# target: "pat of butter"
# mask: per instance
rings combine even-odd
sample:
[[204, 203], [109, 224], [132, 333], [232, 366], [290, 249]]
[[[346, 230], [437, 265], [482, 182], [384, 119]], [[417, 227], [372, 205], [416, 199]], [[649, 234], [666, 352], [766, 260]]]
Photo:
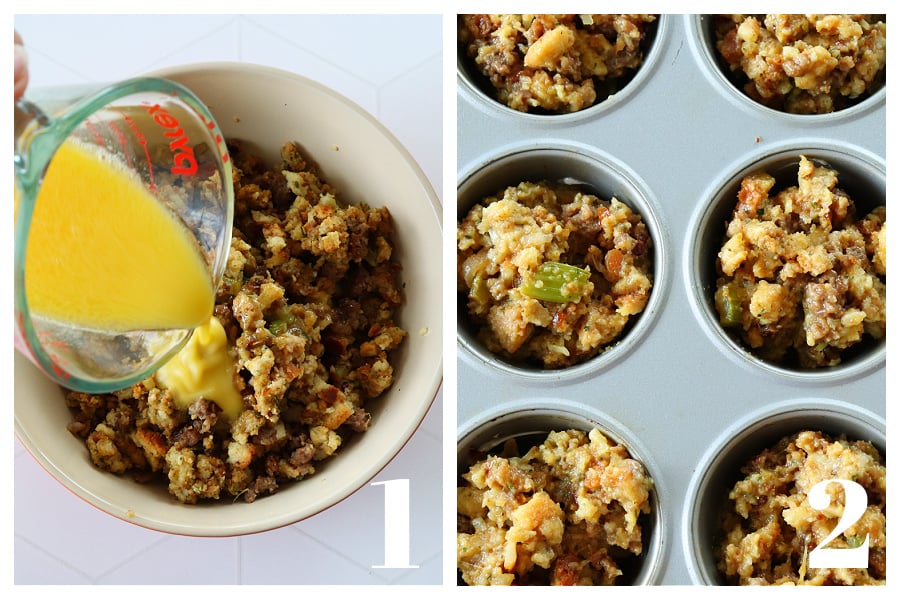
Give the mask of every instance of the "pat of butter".
[[214, 316], [207, 323], [196, 328], [185, 346], [157, 372], [157, 381], [170, 390], [177, 406], [185, 410], [198, 399], [203, 397], [216, 403], [229, 420], [234, 420], [240, 415], [243, 406], [242, 399], [234, 385], [233, 376], [233, 360], [229, 353], [227, 336], [221, 322]]

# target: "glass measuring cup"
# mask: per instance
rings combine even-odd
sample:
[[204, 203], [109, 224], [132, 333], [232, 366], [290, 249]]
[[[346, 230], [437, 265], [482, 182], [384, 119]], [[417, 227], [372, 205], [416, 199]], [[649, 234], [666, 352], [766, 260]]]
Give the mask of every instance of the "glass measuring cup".
[[69, 389], [100, 394], [124, 388], [149, 376], [179, 350], [191, 335], [192, 328], [166, 329], [145, 328], [129, 331], [108, 331], [47, 318], [30, 310], [26, 284], [26, 253], [40, 187], [50, 162], [63, 144], [70, 140], [101, 154], [140, 182], [191, 235], [207, 269], [213, 290], [217, 289], [226, 265], [230, 244], [234, 201], [231, 164], [224, 138], [207, 107], [192, 92], [177, 83], [160, 78], [142, 77], [107, 86], [91, 93], [71, 88], [46, 91], [41, 101], [19, 100], [15, 107], [15, 195], [16, 203], [14, 265], [15, 346], [49, 377]]

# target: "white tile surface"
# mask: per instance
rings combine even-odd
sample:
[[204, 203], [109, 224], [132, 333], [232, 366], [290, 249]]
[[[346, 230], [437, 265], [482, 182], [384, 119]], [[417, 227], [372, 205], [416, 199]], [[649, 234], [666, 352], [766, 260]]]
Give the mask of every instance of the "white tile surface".
[[[406, 447], [374, 480], [410, 479], [410, 561], [417, 569], [375, 569], [384, 559], [383, 486], [367, 486], [328, 511], [300, 523], [266, 533], [226, 539], [197, 539], [148, 531], [106, 515], [71, 494], [49, 476], [16, 441], [14, 459], [14, 581], [23, 584], [441, 584], [441, 455], [443, 393], [439, 393], [424, 423]], [[376, 116], [416, 158], [440, 198], [442, 173], [442, 28], [440, 15], [344, 15], [115, 15], [17, 15], [13, 22], [28, 47], [32, 88], [119, 80], [163, 67], [196, 62], [233, 60], [263, 64], [300, 73], [340, 92]]]

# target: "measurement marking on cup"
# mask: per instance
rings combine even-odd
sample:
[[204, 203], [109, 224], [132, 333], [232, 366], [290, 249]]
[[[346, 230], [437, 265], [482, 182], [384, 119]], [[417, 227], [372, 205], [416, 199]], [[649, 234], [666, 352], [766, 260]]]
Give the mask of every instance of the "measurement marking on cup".
[[128, 115], [123, 113], [123, 117], [125, 121], [134, 132], [136, 138], [143, 150], [148, 172], [148, 178], [150, 182], [149, 187], [150, 190], [156, 190], [155, 178], [152, 161], [149, 153], [148, 146], [145, 135], [138, 127], [134, 120]]
[[127, 138], [114, 122], [111, 122], [107, 124], [121, 146], [127, 162], [127, 166], [130, 170], [134, 168], [131, 153], [128, 151], [129, 147]]
[[89, 119], [85, 121], [87, 127], [93, 135], [95, 143], [100, 146], [105, 146], [102, 136], [97, 129], [93, 121]]
[[[224, 141], [222, 136], [220, 133], [216, 133], [215, 140], [216, 144], [224, 150], [221, 155], [221, 157], [224, 163], [229, 163], [229, 156], [227, 151], [227, 147], [223, 143]], [[216, 130], [216, 123], [212, 120], [207, 120], [205, 116], [200, 115], [201, 120], [204, 122], [209, 130], [214, 131]]]

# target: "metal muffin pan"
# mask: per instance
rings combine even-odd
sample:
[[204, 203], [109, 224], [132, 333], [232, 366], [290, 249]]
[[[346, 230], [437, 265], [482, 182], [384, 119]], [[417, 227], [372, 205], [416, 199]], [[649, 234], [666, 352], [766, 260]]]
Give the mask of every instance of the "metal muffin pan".
[[[554, 397], [550, 398], [533, 398], [502, 403], [482, 412], [471, 422], [462, 424], [463, 435], [458, 442], [457, 471], [462, 472], [468, 469], [473, 451], [486, 453], [501, 448], [504, 442], [514, 438], [520, 442], [541, 443], [549, 430], [576, 429], [586, 431], [597, 428], [612, 442], [627, 447], [632, 457], [641, 462], [649, 474], [659, 471], [650, 453], [643, 445], [640, 437], [607, 415], [582, 404]], [[643, 585], [653, 583], [662, 562], [660, 558], [667, 529], [664, 512], [655, 509], [661, 505], [659, 488], [651, 493], [650, 501], [653, 508], [651, 514], [641, 516], [643, 554], [619, 565], [623, 572], [621, 579], [624, 584]]]
[[717, 68], [705, 15], [661, 15], [643, 67], [622, 91], [595, 106], [569, 116], [518, 114], [484, 95], [469, 80], [463, 61], [459, 61], [457, 88], [458, 217], [486, 195], [526, 178], [567, 177], [586, 183], [602, 195], [614, 194], [644, 218], [654, 242], [654, 287], [646, 309], [617, 344], [593, 360], [568, 369], [543, 371], [507, 364], [480, 348], [468, 327], [464, 302], [457, 301], [457, 405], [458, 467], [461, 472], [472, 445], [482, 449], [519, 433], [532, 434], [575, 423], [595, 424], [644, 462], [655, 483], [654, 516], [640, 567], [628, 584], [722, 584], [710, 556], [712, 528], [709, 499], [726, 491], [721, 487], [739, 476], [736, 465], [787, 432], [807, 427], [869, 439], [884, 452], [886, 424], [886, 356], [884, 343], [866, 345], [837, 368], [805, 372], [765, 364], [737, 346], [719, 326], [712, 303], [715, 254], [741, 176], [760, 166], [784, 172], [802, 155], [828, 162], [838, 170], [839, 181], [858, 205], [885, 202], [886, 106], [884, 88], [854, 107], [828, 115], [793, 116], [760, 106], [735, 88]]

